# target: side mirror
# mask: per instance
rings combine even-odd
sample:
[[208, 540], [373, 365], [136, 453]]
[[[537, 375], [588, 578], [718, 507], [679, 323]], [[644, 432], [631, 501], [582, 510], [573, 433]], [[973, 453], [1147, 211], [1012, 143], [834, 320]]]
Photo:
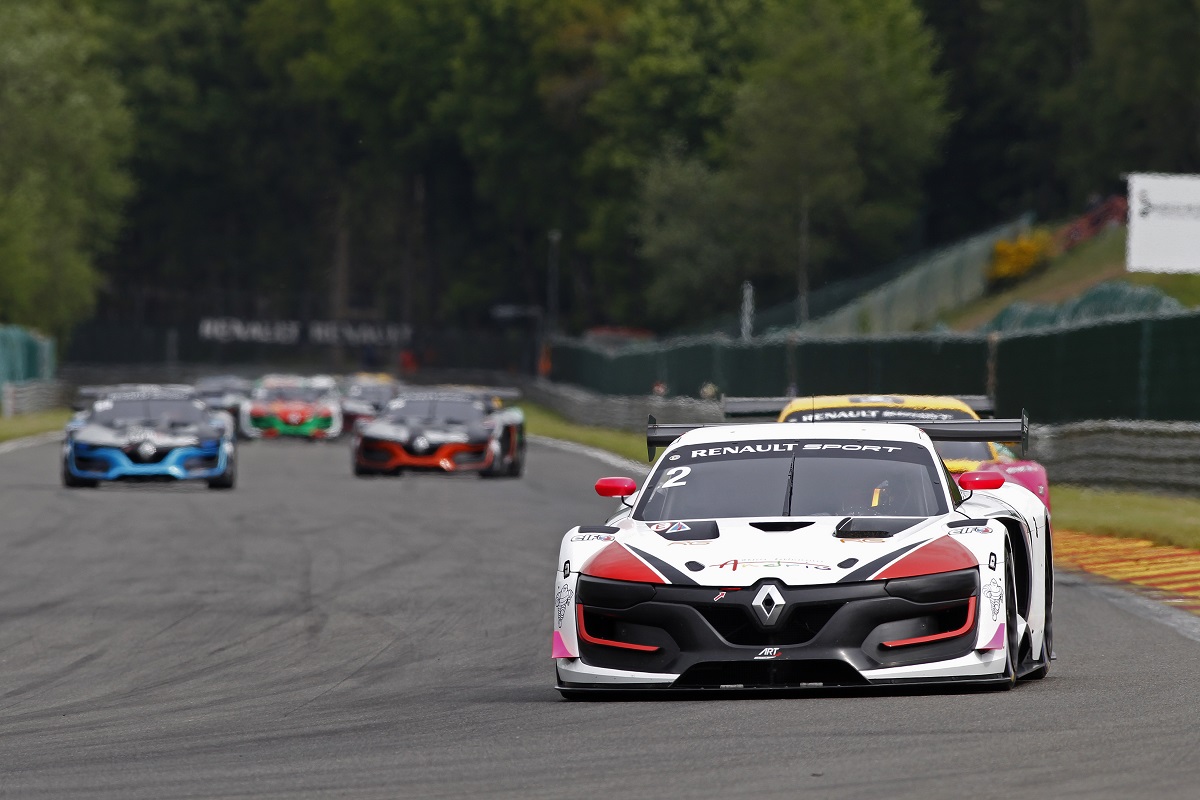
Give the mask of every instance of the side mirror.
[[984, 471], [966, 472], [958, 477], [959, 487], [966, 490], [988, 490], [1000, 488], [1005, 482], [1004, 476], [998, 472]]
[[605, 477], [598, 480], [595, 486], [596, 493], [603, 497], [627, 497], [637, 492], [637, 485], [635, 481], [627, 477]]

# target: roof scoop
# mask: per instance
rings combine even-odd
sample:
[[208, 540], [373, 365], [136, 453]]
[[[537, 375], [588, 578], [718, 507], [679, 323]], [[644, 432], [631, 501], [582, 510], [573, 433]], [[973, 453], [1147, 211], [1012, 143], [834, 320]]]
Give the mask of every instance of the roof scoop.
[[750, 522], [749, 525], [761, 531], [768, 532], [788, 532], [797, 530], [815, 524], [811, 521], [786, 520], [782, 521], [762, 521]]

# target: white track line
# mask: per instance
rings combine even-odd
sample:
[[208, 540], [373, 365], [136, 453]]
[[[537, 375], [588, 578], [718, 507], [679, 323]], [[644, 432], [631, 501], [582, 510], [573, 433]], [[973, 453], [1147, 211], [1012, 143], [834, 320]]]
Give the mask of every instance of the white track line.
[[633, 461], [601, 449], [573, 442], [537, 435], [528, 435], [527, 439], [534, 443], [562, 451], [587, 456], [624, 471], [633, 472], [644, 476], [649, 470], [650, 464]]
[[50, 443], [61, 442], [64, 435], [62, 431], [54, 431], [52, 432], [0, 442], [0, 454], [3, 454], [31, 447]]

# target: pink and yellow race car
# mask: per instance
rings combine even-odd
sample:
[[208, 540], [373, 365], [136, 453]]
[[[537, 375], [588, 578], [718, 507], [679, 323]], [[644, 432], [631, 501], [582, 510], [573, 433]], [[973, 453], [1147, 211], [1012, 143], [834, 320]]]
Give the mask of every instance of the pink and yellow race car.
[[[992, 409], [989, 398], [980, 396], [964, 397], [925, 395], [829, 395], [809, 397], [729, 397], [724, 399], [724, 412], [727, 417], [777, 416], [779, 422], [928, 422], [980, 419], [981, 413], [990, 416]], [[1020, 457], [1005, 444], [994, 442], [943, 442], [937, 442], [937, 449], [949, 471], [956, 476], [972, 471], [994, 471], [1032, 491], [1050, 509], [1050, 490], [1045, 468], [1037, 462]]]

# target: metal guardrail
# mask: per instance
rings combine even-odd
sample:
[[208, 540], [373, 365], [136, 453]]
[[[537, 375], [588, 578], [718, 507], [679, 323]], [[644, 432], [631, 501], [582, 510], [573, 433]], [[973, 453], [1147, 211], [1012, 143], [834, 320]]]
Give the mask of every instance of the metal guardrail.
[[66, 405], [66, 387], [62, 382], [54, 380], [36, 380], [18, 383], [8, 382], [0, 385], [0, 416], [7, 418], [19, 414], [55, 409]]
[[1051, 482], [1153, 491], [1192, 492], [1200, 490], [1200, 423], [1115, 420], [1111, 421], [1092, 421], [1031, 428], [1030, 457], [1044, 464]]

